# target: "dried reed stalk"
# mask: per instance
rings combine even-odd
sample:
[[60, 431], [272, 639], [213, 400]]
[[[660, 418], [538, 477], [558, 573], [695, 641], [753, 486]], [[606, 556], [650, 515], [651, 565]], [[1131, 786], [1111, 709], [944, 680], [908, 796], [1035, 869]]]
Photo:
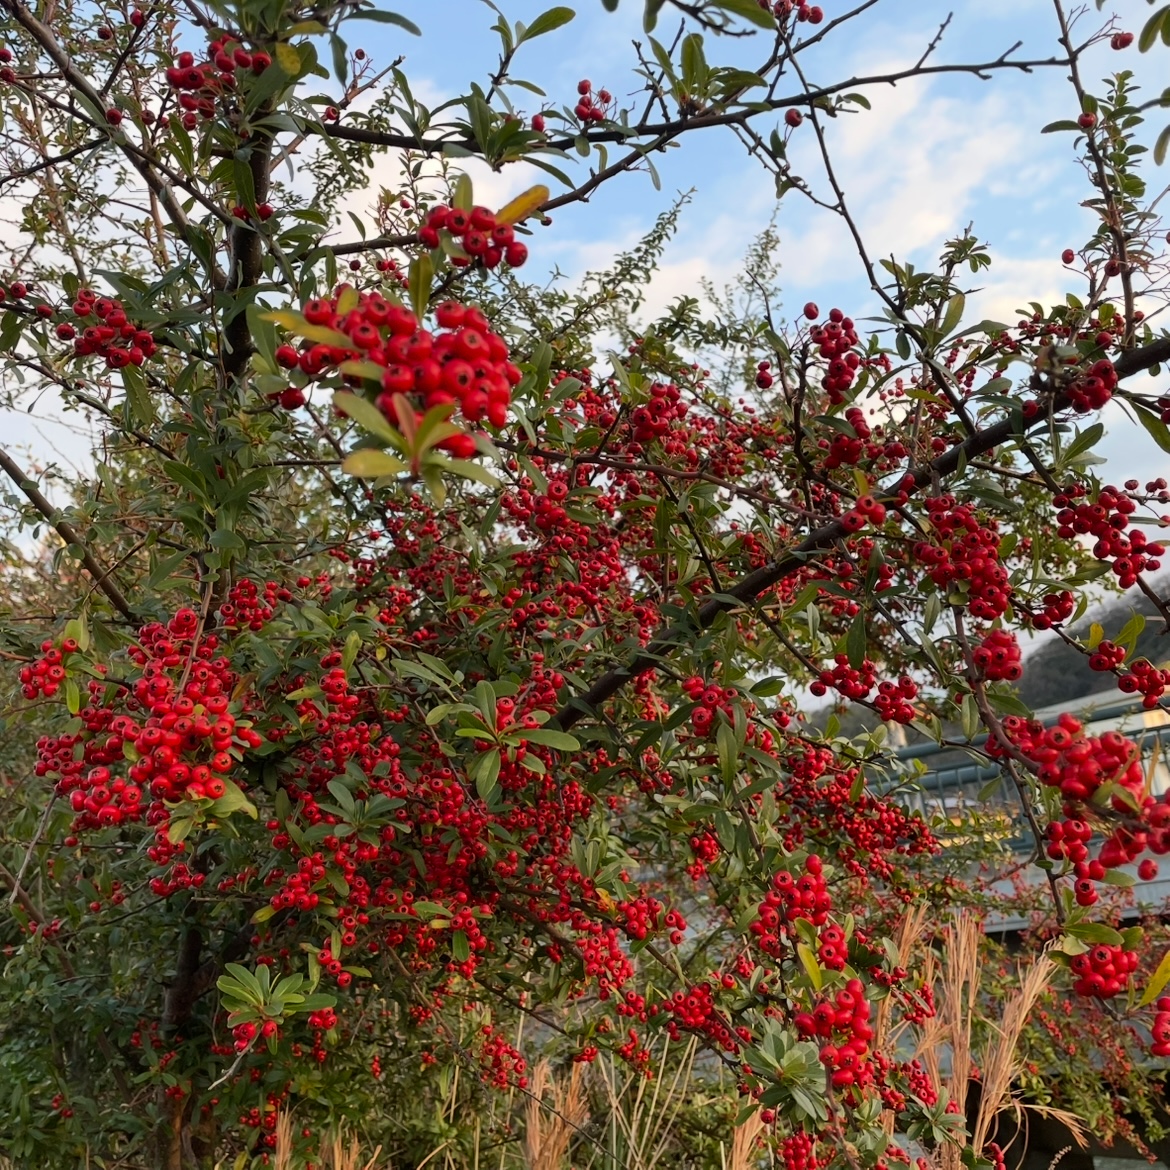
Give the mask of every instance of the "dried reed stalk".
[[[981, 926], [970, 914], [959, 914], [944, 931], [941, 962], [936, 983], [936, 1017], [924, 1024], [916, 1053], [935, 1085], [948, 1088], [962, 1115], [966, 1117], [967, 1093], [974, 1067], [973, 1036], [975, 1021], [981, 1017], [979, 997], [982, 971], [980, 957]], [[1019, 989], [1006, 998], [999, 1023], [984, 1019], [993, 1033], [978, 1055], [982, 1081], [982, 1091], [970, 1143], [979, 1156], [993, 1135], [996, 1115], [1009, 1110], [1021, 1121], [1026, 1111], [1057, 1119], [1068, 1127], [1075, 1141], [1083, 1147], [1087, 1142], [1081, 1121], [1068, 1111], [1022, 1102], [1011, 1086], [1020, 1071], [1019, 1041], [1031, 1012], [1052, 978], [1057, 966], [1045, 955], [1040, 955], [1023, 976]], [[961, 1170], [963, 1143], [950, 1143], [940, 1151], [941, 1170]], [[950, 1075], [943, 1077], [939, 1058], [949, 1045], [952, 1056]]]
[[759, 1135], [764, 1128], [764, 1124], [760, 1116], [760, 1111], [756, 1110], [734, 1128], [730, 1157], [725, 1170], [753, 1170], [759, 1158], [756, 1152]]
[[541, 1060], [534, 1068], [525, 1109], [525, 1159], [527, 1170], [560, 1170], [566, 1157], [572, 1136], [587, 1116], [587, 1103], [583, 1087], [582, 1064], [574, 1063], [567, 1079], [559, 1083], [552, 1075], [549, 1061]]
[[[330, 1170], [362, 1170], [373, 1170], [381, 1153], [381, 1145], [377, 1146], [369, 1159], [363, 1163], [360, 1143], [356, 1137], [351, 1137], [347, 1145], [340, 1131], [327, 1138], [322, 1140], [319, 1163]], [[275, 1132], [276, 1142], [273, 1165], [275, 1170], [293, 1170], [293, 1124], [291, 1116], [286, 1110], [280, 1110], [277, 1117]]]

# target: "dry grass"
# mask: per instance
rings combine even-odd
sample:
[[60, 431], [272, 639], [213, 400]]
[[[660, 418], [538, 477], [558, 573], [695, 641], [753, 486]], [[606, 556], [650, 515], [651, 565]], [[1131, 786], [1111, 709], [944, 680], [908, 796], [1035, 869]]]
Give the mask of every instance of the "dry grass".
[[741, 1122], [734, 1130], [729, 1158], [724, 1161], [724, 1170], [755, 1170], [759, 1162], [758, 1140], [764, 1128], [764, 1124], [760, 1116], [760, 1111], [756, 1110]]
[[561, 1170], [574, 1132], [578, 1130], [588, 1115], [588, 1107], [583, 1084], [583, 1065], [574, 1062], [567, 1078], [559, 1082], [552, 1076], [550, 1063], [542, 1059], [534, 1068], [525, 1109], [525, 1161], [527, 1170]]
[[[342, 1134], [337, 1132], [322, 1141], [318, 1164], [326, 1170], [374, 1170], [381, 1152], [381, 1146], [376, 1147], [368, 1161], [364, 1159], [358, 1139], [352, 1135], [347, 1143]], [[296, 1170], [293, 1158], [293, 1122], [290, 1114], [282, 1110], [278, 1115], [276, 1125], [276, 1143], [273, 1165], [275, 1170]]]
[[592, 1065], [601, 1081], [608, 1122], [603, 1136], [585, 1156], [589, 1157], [588, 1167], [619, 1167], [623, 1170], [654, 1170], [665, 1158], [674, 1140], [673, 1124], [686, 1099], [686, 1088], [690, 1083], [697, 1043], [692, 1037], [676, 1058], [673, 1074], [666, 1073], [670, 1042], [664, 1039], [657, 1066], [662, 1072], [651, 1080], [635, 1070], [620, 1065], [611, 1052]]
[[[1021, 1101], [1011, 1086], [1021, 1069], [1019, 1042], [1030, 1013], [1055, 974], [1056, 966], [1046, 955], [1040, 955], [1021, 976], [1018, 988], [1003, 1001], [1000, 1019], [992, 1020], [981, 1013], [986, 1005], [980, 998], [981, 970], [979, 925], [971, 915], [960, 914], [945, 929], [935, 985], [937, 1015], [922, 1028], [917, 1054], [936, 1085], [947, 1088], [964, 1116], [972, 1070], [980, 1069], [982, 1092], [969, 1144], [979, 1155], [993, 1135], [997, 1114], [1010, 1111], [1022, 1125], [1028, 1112], [1053, 1118], [1067, 1126], [1076, 1142], [1083, 1147], [1087, 1143], [1080, 1119], [1068, 1112]], [[940, 1170], [961, 1170], [962, 1144], [954, 1143], [940, 1150]], [[990, 1036], [975, 1049], [975, 1023], [982, 1022]], [[952, 1058], [949, 1075], [943, 1075], [939, 1056], [949, 1048]]]

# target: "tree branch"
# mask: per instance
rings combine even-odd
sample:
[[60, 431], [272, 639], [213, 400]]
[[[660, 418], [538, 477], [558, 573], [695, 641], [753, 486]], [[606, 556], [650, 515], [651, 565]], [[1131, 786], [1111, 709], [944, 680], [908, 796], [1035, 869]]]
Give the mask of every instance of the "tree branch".
[[[840, 518], [816, 530], [781, 557], [761, 567], [701, 606], [694, 618], [677, 622], [656, 636], [628, 664], [610, 670], [583, 693], [568, 699], [551, 722], [565, 731], [619, 692], [630, 680], [657, 667], [681, 643], [700, 630], [709, 628], [720, 615], [739, 605], [750, 605], [763, 593], [804, 567], [812, 554], [825, 550], [849, 534]], [[952, 475], [971, 460], [1021, 436], [1012, 417], [975, 434], [942, 455], [909, 472], [915, 492], [941, 478]], [[1119, 377], [1127, 377], [1170, 359], [1170, 335], [1140, 348], [1124, 352], [1113, 362]], [[1052, 401], [1053, 412], [1069, 405], [1063, 393]], [[1046, 425], [1047, 417], [1043, 413], [1031, 426]]]
[[38, 511], [54, 528], [67, 544], [77, 549], [83, 565], [93, 579], [95, 584], [106, 596], [115, 609], [130, 622], [138, 622], [137, 616], [118, 587], [110, 578], [109, 571], [103, 570], [71, 524], [59, 516], [59, 512], [4, 450], [0, 450], [0, 467], [20, 489]]

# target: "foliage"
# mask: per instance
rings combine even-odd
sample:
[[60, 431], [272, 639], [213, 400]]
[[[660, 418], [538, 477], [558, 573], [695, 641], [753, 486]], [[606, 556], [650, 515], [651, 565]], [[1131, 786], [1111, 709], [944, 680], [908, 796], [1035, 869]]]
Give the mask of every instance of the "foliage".
[[[1170, 626], [1156, 582], [1165, 481], [1103, 485], [1093, 472], [1106, 404], [1119, 403], [1165, 451], [1170, 402], [1130, 385], [1170, 356], [1141, 307], [1163, 290], [1164, 244], [1143, 175], [1142, 110], [1124, 70], [1090, 94], [1079, 65], [1112, 24], [1079, 47], [1057, 2], [1053, 58], [948, 64], [978, 76], [1053, 67], [1069, 70], [1080, 115], [1068, 124], [1101, 226], [1067, 262], [1088, 290], [1005, 323], [968, 320], [966, 297], [992, 257], [971, 231], [948, 241], [933, 272], [871, 258], [830, 162], [830, 119], [868, 109], [867, 90], [929, 73], [931, 64], [815, 86], [804, 80], [811, 51], [865, 14], [751, 0], [675, 0], [681, 34], [657, 40], [666, 4], [651, 0], [631, 66], [646, 95], [641, 109], [584, 80], [562, 105], [514, 71], [575, 14], [561, 5], [520, 24], [497, 12], [498, 68], [455, 100], [428, 109], [401, 68], [351, 46], [360, 20], [382, 23], [395, 49], [417, 30], [401, 14], [362, 4], [303, 6], [278, 0], [111, 9], [2, 0], [11, 32], [0, 56], [5, 189], [28, 208], [6, 252], [0, 335], [6, 386], [51, 394], [97, 430], [94, 471], [68, 493], [0, 449], [15, 524], [3, 560], [4, 812], [0, 875], [9, 891], [0, 1057], [8, 1099], [0, 1143], [22, 1166], [268, 1166], [305, 1164], [342, 1128], [404, 1165], [520, 1165], [522, 1115], [572, 1098], [590, 1117], [530, 1146], [600, 1167], [778, 1159], [790, 1170], [994, 1163], [987, 1126], [960, 1144], [961, 1099], [899, 1039], [928, 1036], [939, 935], [906, 947], [907, 905], [987, 904], [968, 864], [1001, 858], [994, 818], [928, 823], [909, 798], [890, 747], [905, 728], [964, 747], [1011, 783], [1047, 893], [1035, 925], [1063, 987], [1112, 1003], [1155, 1053], [1170, 1051], [1170, 1000], [1129, 976], [1141, 937], [1099, 893], [1170, 849], [1170, 802], [1150, 791], [1138, 745], [1118, 733], [1036, 724], [1016, 694], [1022, 634], [1051, 629], [1151, 709], [1162, 705], [1170, 674], [1075, 622], [1102, 583], [1141, 591]], [[556, 208], [582, 201], [694, 132], [732, 126], [787, 196], [814, 199], [855, 242], [881, 316], [863, 323], [840, 308], [779, 317], [775, 224], [759, 238], [733, 288], [686, 290], [658, 319], [637, 323], [686, 196], [626, 256], [577, 283], [528, 281]], [[541, 181], [504, 208], [481, 207], [460, 160], [537, 168]], [[336, 210], [386, 152], [401, 176], [365, 220]], [[815, 729], [800, 708], [830, 692], [877, 717], [850, 739], [835, 718]], [[796, 133], [816, 139], [824, 177], [793, 175], [786, 148]], [[1089, 1117], [1082, 1070], [1068, 1097]]]

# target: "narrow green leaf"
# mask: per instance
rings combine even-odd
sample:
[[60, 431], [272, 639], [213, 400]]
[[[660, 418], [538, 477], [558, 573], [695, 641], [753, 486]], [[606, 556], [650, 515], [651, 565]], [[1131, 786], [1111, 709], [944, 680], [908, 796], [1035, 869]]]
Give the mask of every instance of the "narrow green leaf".
[[576, 14], [574, 10], [566, 6], [555, 6], [538, 15], [531, 23], [527, 25], [519, 39], [518, 43], [533, 39], [566, 25], [574, 19]]
[[360, 10], [352, 14], [348, 19], [365, 19], [380, 23], [393, 25], [402, 29], [412, 35], [421, 36], [421, 30], [416, 24], [401, 14], [380, 10], [375, 7]]

